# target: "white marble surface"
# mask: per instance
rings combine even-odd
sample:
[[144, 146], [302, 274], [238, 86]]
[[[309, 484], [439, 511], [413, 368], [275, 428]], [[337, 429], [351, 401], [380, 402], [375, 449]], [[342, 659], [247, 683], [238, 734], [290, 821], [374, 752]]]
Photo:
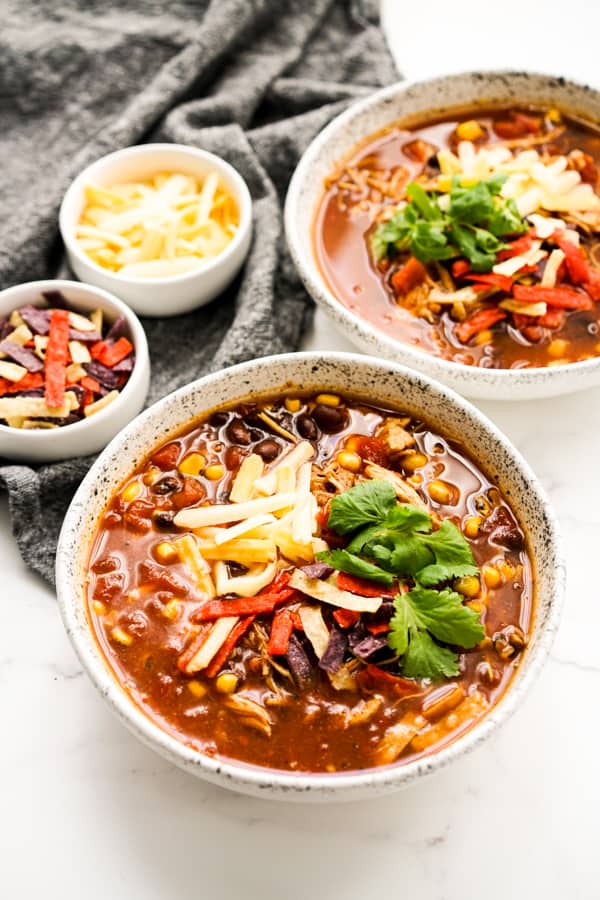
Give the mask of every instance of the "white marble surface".
[[[596, 900], [600, 895], [597, 811], [600, 804], [598, 764], [600, 665], [600, 608], [595, 567], [600, 541], [600, 488], [597, 475], [600, 423], [600, 389], [569, 398], [526, 404], [480, 403], [482, 409], [510, 436], [532, 464], [552, 497], [565, 534], [569, 573], [568, 600], [553, 654], [525, 704], [492, 742], [430, 780], [380, 801], [309, 808], [249, 799], [195, 781], [141, 746], [111, 715], [82, 672], [62, 628], [51, 590], [26, 571], [12, 542], [5, 500], [0, 501], [0, 695], [2, 702], [0, 789], [0, 896], [9, 900], [27, 898], [159, 900], [185, 898], [286, 900], [393, 897], [427, 900], [499, 900], [529, 898]], [[491, 8], [457, 0], [444, 26], [445, 54], [430, 70], [452, 69], [452, 34], [460, 34], [469, 13], [492, 17]], [[388, 20], [399, 57], [410, 29], [410, 8], [399, 0], [388, 0]], [[306, 340], [307, 348], [350, 349], [318, 315], [314, 331]], [[557, 26], [544, 29], [548, 47], [556, 46]], [[444, 7], [433, 0], [427, 18]], [[498, 64], [513, 64], [505, 55]]]

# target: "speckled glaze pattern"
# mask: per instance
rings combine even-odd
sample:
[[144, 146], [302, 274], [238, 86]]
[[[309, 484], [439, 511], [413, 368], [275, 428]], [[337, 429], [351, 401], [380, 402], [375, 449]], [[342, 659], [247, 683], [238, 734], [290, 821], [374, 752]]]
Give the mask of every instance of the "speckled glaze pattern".
[[[112, 441], [91, 469], [76, 494], [65, 519], [58, 546], [56, 580], [60, 609], [66, 630], [85, 669], [113, 711], [145, 743], [177, 765], [198, 776], [228, 788], [256, 796], [314, 801], [347, 800], [387, 793], [429, 775], [482, 743], [516, 708], [542, 666], [557, 630], [564, 589], [564, 567], [555, 518], [539, 483], [525, 461], [496, 427], [468, 402], [427, 377], [393, 363], [382, 362], [355, 353], [300, 353], [270, 357], [245, 363], [189, 384], [146, 410]], [[347, 774], [309, 774], [282, 772], [211, 758], [191, 749], [166, 734], [137, 708], [112, 676], [88, 625], [85, 598], [89, 549], [102, 512], [118, 487], [148, 453], [186, 425], [214, 408], [294, 388], [311, 391], [324, 389], [338, 391], [379, 404], [404, 410], [423, 419], [449, 439], [458, 441], [507, 497], [527, 535], [534, 564], [537, 608], [531, 644], [506, 694], [479, 724], [447, 747], [430, 756], [411, 763]]]
[[391, 337], [352, 312], [338, 300], [328, 287], [316, 263], [312, 242], [313, 222], [322, 193], [324, 180], [357, 143], [397, 120], [426, 113], [445, 113], [450, 107], [485, 106], [495, 102], [550, 104], [595, 121], [600, 121], [600, 91], [559, 77], [523, 72], [491, 72], [460, 74], [417, 82], [402, 82], [379, 91], [353, 105], [329, 124], [313, 141], [304, 154], [291, 180], [285, 204], [285, 231], [293, 260], [306, 288], [336, 326], [361, 349], [371, 354], [402, 363], [440, 380], [465, 396], [502, 400], [531, 399], [561, 395], [600, 384], [600, 358], [557, 367], [514, 370], [483, 369], [437, 358]]

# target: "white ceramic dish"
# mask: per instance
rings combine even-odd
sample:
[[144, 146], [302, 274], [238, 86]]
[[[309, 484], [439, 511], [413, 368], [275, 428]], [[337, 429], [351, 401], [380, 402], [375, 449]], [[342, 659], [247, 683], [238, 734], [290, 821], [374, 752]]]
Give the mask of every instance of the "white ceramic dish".
[[[256, 796], [298, 800], [352, 799], [385, 793], [411, 783], [439, 769], [482, 743], [514, 711], [536, 677], [550, 648], [558, 623], [564, 588], [564, 569], [555, 520], [539, 483], [521, 456], [489, 420], [459, 396], [424, 376], [397, 365], [354, 354], [330, 353], [307, 353], [276, 356], [247, 363], [208, 376], [173, 393], [151, 407], [117, 437], [96, 462], [81, 485], [66, 516], [58, 546], [56, 579], [59, 603], [66, 630], [88, 674], [113, 711], [144, 742], [180, 767], [211, 782]], [[275, 771], [205, 756], [169, 736], [142, 713], [114, 679], [95, 640], [86, 615], [85, 591], [89, 550], [101, 513], [122, 482], [150, 451], [203, 413], [247, 398], [270, 394], [296, 386], [306, 391], [322, 389], [342, 391], [388, 407], [398, 406], [437, 426], [448, 438], [457, 440], [475, 458], [511, 500], [513, 510], [527, 534], [534, 564], [537, 606], [531, 644], [506, 694], [482, 721], [449, 746], [428, 757], [402, 765], [345, 774], [310, 774]]]
[[57, 429], [47, 430], [24, 430], [0, 425], [0, 456], [25, 462], [47, 462], [92, 454], [104, 448], [114, 435], [136, 416], [143, 407], [148, 392], [150, 369], [147, 341], [143, 328], [134, 313], [123, 303], [108, 292], [89, 285], [67, 280], [48, 280], [21, 284], [0, 292], [0, 315], [4, 315], [25, 304], [45, 305], [42, 291], [57, 290], [63, 292], [73, 310], [88, 313], [99, 307], [103, 309], [111, 322], [123, 314], [127, 323], [128, 335], [135, 348], [136, 360], [131, 375], [119, 396], [109, 406], [86, 419]]
[[[169, 316], [184, 313], [206, 304], [226, 288], [240, 269], [249, 250], [252, 233], [252, 201], [245, 181], [233, 167], [216, 155], [190, 146], [173, 144], [148, 144], [125, 148], [99, 159], [80, 173], [67, 190], [60, 208], [59, 225], [70, 266], [80, 279], [115, 293], [139, 314], [150, 316]], [[84, 189], [86, 185], [108, 186], [116, 183], [147, 178], [161, 171], [180, 172], [202, 178], [215, 170], [237, 202], [240, 214], [240, 223], [235, 236], [222, 253], [213, 259], [199, 263], [198, 268], [189, 272], [165, 278], [131, 278], [105, 269], [95, 263], [80, 247], [75, 237], [75, 229], [85, 205]]]
[[561, 78], [531, 73], [502, 72], [474, 72], [416, 82], [402, 82], [379, 91], [356, 103], [332, 121], [312, 142], [303, 156], [291, 180], [285, 205], [285, 230], [293, 260], [307, 289], [337, 327], [354, 343], [366, 352], [405, 364], [438, 379], [468, 397], [510, 400], [549, 397], [584, 389], [600, 383], [600, 358], [555, 367], [501, 370], [472, 367], [437, 358], [391, 337], [351, 311], [336, 298], [320, 272], [313, 249], [313, 226], [316, 212], [322, 196], [324, 180], [360, 141], [399, 119], [438, 112], [444, 114], [452, 107], [484, 107], [492, 102], [550, 104], [600, 123], [600, 91]]

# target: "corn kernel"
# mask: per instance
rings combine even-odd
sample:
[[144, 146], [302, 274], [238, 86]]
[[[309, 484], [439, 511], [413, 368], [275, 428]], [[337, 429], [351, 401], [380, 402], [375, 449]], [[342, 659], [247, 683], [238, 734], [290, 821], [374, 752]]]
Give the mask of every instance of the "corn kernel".
[[416, 486], [420, 486], [423, 482], [423, 475], [420, 473], [414, 473], [413, 475], [409, 476], [407, 480], [412, 484]]
[[484, 581], [487, 587], [491, 589], [497, 588], [501, 582], [501, 575], [499, 571], [495, 566], [489, 565], [484, 565], [482, 569], [482, 573]]
[[479, 495], [475, 500], [475, 507], [478, 513], [485, 517], [489, 516], [492, 511], [492, 507], [490, 503], [486, 497]]
[[200, 699], [206, 695], [207, 691], [207, 687], [202, 683], [196, 680], [191, 680], [193, 681], [188, 682], [188, 688], [189, 690], [195, 698]]
[[133, 481], [124, 489], [121, 495], [122, 500], [127, 503], [131, 502], [136, 499], [139, 495], [141, 491], [141, 484], [137, 481]]
[[359, 472], [362, 467], [362, 459], [359, 454], [351, 451], [341, 451], [336, 456], [336, 460], [341, 466], [349, 471], [356, 473]]
[[477, 601], [471, 600], [465, 605], [468, 607], [478, 614], [481, 613], [482, 608], [482, 604], [481, 603]]
[[503, 559], [497, 563], [497, 567], [505, 581], [508, 581], [514, 578], [516, 570], [512, 564], [507, 560]]
[[315, 399], [315, 403], [323, 405], [333, 407], [339, 406], [341, 402], [341, 398], [337, 395], [326, 393], [317, 395]]
[[166, 618], [171, 621], [173, 621], [177, 619], [180, 613], [180, 604], [177, 600], [173, 598], [164, 605], [161, 610], [161, 614]]
[[216, 690], [222, 693], [232, 693], [237, 689], [238, 679], [236, 675], [232, 673], [225, 672], [220, 674], [216, 679], [215, 684]]
[[482, 522], [482, 516], [471, 516], [466, 519], [463, 528], [464, 534], [469, 538], [473, 539], [478, 537]]
[[153, 553], [157, 561], [164, 564], [169, 564], [175, 562], [179, 557], [178, 551], [173, 544], [167, 541], [162, 541], [153, 548]]
[[336, 768], [334, 764], [330, 763], [326, 764], [325, 769], [328, 773], [332, 773], [336, 771]]
[[562, 121], [562, 115], [559, 109], [553, 108], [547, 112], [546, 116], [549, 121], [555, 124], [560, 124]]
[[96, 614], [101, 616], [105, 615], [107, 611], [107, 607], [102, 601], [94, 600], [92, 604], [93, 609]]
[[122, 629], [121, 627], [117, 626], [112, 629], [111, 633], [112, 639], [124, 646], [130, 646], [133, 641], [133, 637]]
[[199, 475], [206, 465], [206, 459], [199, 453], [194, 452], [187, 455], [178, 466], [178, 470], [181, 474], [193, 476]]
[[455, 580], [454, 585], [455, 590], [457, 591], [467, 598], [472, 599], [479, 595], [481, 586], [479, 578], [476, 576], [465, 576]]
[[224, 467], [219, 464], [214, 464], [209, 466], [205, 469], [204, 476], [210, 480], [218, 480], [223, 477], [224, 473]]
[[480, 345], [488, 344], [492, 341], [493, 337], [492, 330], [486, 329], [477, 334], [474, 340], [474, 344], [479, 346]]
[[284, 403], [286, 410], [291, 413], [295, 413], [299, 411], [301, 407], [301, 402], [299, 398], [295, 398], [285, 397]]
[[547, 348], [547, 353], [554, 358], [559, 358], [564, 356], [567, 352], [570, 344], [564, 339], [556, 338], [550, 342]]
[[434, 480], [427, 486], [428, 492], [432, 500], [442, 505], [447, 505], [451, 502], [452, 496], [452, 489], [450, 485], [440, 480]]
[[424, 454], [416, 452], [412, 452], [403, 457], [402, 462], [402, 466], [404, 470], [411, 473], [427, 464], [428, 460], [427, 456]]
[[143, 476], [142, 480], [145, 485], [150, 486], [154, 484], [163, 474], [161, 470], [154, 466], [150, 466], [146, 471]]
[[475, 120], [467, 120], [469, 121], [462, 122], [457, 126], [456, 131], [457, 137], [461, 140], [474, 141], [482, 137], [483, 131], [479, 123]]
[[565, 365], [569, 363], [568, 359], [562, 358], [558, 359], [555, 359], [551, 360], [548, 364], [549, 367], [555, 367]]
[[345, 441], [345, 450], [352, 452], [358, 452], [361, 445], [362, 436], [358, 435], [352, 435]]

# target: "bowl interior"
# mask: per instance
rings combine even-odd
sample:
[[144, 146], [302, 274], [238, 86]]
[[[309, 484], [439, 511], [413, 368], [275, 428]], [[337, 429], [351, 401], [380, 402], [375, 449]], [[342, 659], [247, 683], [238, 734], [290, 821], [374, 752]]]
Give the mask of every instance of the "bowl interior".
[[[57, 587], [65, 625], [85, 667], [118, 714], [145, 741], [178, 764], [192, 769], [206, 777], [251, 792], [263, 790], [300, 792], [310, 790], [323, 794], [344, 789], [354, 795], [404, 784], [446, 762], [478, 742], [510, 712], [546, 654], [556, 627], [562, 589], [562, 570], [554, 521], [546, 500], [532, 472], [503, 436], [472, 406], [430, 380], [405, 369], [351, 354], [291, 354], [241, 365], [190, 384], [151, 407], [121, 433], [103, 453], [82, 484], [67, 515], [59, 543], [57, 566]], [[406, 410], [428, 421], [449, 439], [459, 442], [507, 496], [528, 537], [534, 565], [536, 605], [533, 640], [507, 693], [480, 724], [446, 748], [426, 759], [400, 766], [345, 775], [324, 776], [276, 772], [239, 763], [214, 760], [188, 748], [166, 735], [137, 709], [113, 679], [98, 648], [87, 621], [85, 595], [89, 549], [100, 516], [118, 486], [153, 448], [202, 415], [217, 407], [245, 399], [294, 389], [309, 391], [328, 388], [385, 406]]]

